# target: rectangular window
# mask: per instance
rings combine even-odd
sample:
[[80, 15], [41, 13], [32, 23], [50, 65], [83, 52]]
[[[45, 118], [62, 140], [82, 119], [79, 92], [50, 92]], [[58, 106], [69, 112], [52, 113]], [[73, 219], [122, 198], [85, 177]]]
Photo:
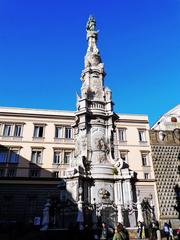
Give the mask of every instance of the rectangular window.
[[149, 173], [144, 173], [144, 179], [149, 179]]
[[69, 164], [70, 162], [71, 152], [64, 152], [64, 164]]
[[40, 177], [40, 170], [38, 169], [30, 169], [29, 176], [32, 177]]
[[9, 154], [8, 163], [18, 163], [19, 157], [18, 150], [10, 150]]
[[139, 141], [141, 142], [145, 142], [146, 140], [145, 130], [140, 130], [138, 131], [139, 135]]
[[52, 173], [52, 177], [54, 178], [58, 178], [59, 176], [59, 171], [55, 171], [53, 172]]
[[13, 125], [11, 124], [5, 124], [4, 127], [3, 136], [8, 137], [12, 135], [12, 129]]
[[61, 162], [61, 158], [62, 160], [61, 156], [62, 158], [62, 152], [60, 151], [54, 151], [54, 156], [53, 163], [56, 164], [60, 164]]
[[22, 135], [22, 125], [15, 125], [14, 132], [14, 136], [17, 137], [21, 137]]
[[3, 131], [3, 136], [6, 137], [10, 137], [14, 136], [15, 137], [21, 137], [22, 135], [23, 124], [21, 123], [6, 123], [1, 126], [4, 126]]
[[34, 133], [33, 137], [38, 138], [42, 138], [43, 137], [44, 127], [45, 126], [35, 126], [34, 129]]
[[31, 161], [33, 163], [38, 164], [42, 163], [42, 150], [32, 150]]
[[119, 141], [122, 142], [126, 141], [126, 129], [119, 129]]
[[147, 166], [148, 164], [148, 154], [147, 153], [143, 153], [141, 154], [142, 160], [142, 164], [143, 166]]
[[65, 138], [69, 138], [68, 139], [72, 138], [72, 129], [69, 127], [65, 127]]
[[55, 129], [55, 138], [63, 138], [62, 129], [62, 127], [58, 126], [56, 126]]
[[8, 158], [8, 150], [0, 150], [0, 163], [6, 163]]
[[15, 177], [16, 175], [16, 169], [12, 168], [8, 168], [7, 175], [7, 177]]

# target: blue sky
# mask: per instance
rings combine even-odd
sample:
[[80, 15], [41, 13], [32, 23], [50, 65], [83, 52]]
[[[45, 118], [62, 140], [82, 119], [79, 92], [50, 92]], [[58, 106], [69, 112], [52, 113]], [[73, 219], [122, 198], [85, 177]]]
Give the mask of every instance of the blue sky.
[[8, 106], [68, 110], [75, 110], [76, 100], [76, 91], [79, 92], [81, 85], [80, 75], [83, 68], [83, 62], [87, 47], [85, 26], [90, 13], [96, 18], [99, 31], [99, 37], [98, 44], [105, 67], [106, 72], [105, 85], [111, 88], [115, 105], [115, 111], [119, 113], [148, 114], [151, 126], [161, 115], [180, 103], [180, 0], [114, 0], [108, 1], [60, 0], [0, 0], [0, 106]]

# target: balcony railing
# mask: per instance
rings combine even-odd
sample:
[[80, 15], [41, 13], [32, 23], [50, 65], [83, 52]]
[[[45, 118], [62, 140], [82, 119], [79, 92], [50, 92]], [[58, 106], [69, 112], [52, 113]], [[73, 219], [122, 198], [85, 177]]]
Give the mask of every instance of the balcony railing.
[[95, 109], [104, 110], [105, 108], [104, 104], [102, 103], [97, 102], [93, 102], [88, 105], [89, 109]]
[[0, 140], [5, 141], [22, 141], [22, 138], [24, 137], [20, 136], [18, 137], [16, 136], [0, 136]]

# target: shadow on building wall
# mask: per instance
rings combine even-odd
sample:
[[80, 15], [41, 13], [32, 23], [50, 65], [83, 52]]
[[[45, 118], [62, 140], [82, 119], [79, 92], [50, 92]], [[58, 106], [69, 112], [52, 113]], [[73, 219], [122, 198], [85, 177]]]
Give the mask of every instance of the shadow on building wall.
[[[10, 236], [13, 229], [17, 232], [27, 232], [31, 230], [40, 228], [42, 219], [43, 209], [47, 199], [50, 199], [51, 206], [50, 207], [50, 228], [67, 228], [76, 224], [77, 204], [73, 202], [71, 194], [66, 191], [66, 185], [63, 179], [57, 177], [54, 173], [43, 168], [43, 164], [36, 164], [20, 155], [6, 146], [0, 145], [0, 218], [0, 233], [9, 231]], [[11, 239], [10, 237], [6, 239]]]

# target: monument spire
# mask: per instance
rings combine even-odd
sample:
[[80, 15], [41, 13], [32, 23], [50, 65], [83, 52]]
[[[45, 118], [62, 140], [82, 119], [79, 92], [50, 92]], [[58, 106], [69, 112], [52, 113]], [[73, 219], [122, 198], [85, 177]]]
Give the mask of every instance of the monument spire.
[[[88, 42], [88, 46], [87, 51], [85, 58], [85, 68], [89, 67], [98, 66], [101, 62], [101, 58], [99, 53], [99, 49], [98, 49], [96, 44], [97, 42], [98, 36], [98, 32], [100, 32], [96, 30], [96, 21], [94, 17], [90, 16], [86, 25], [86, 37]], [[101, 64], [102, 69], [103, 68], [103, 64]]]
[[[90, 15], [86, 26], [86, 30], [88, 45], [87, 51], [85, 57], [85, 65], [81, 75], [82, 84], [81, 91], [81, 95], [77, 97], [77, 110], [75, 114], [74, 132], [75, 144], [75, 150], [74, 157], [71, 161], [71, 167], [69, 171], [70, 176], [69, 183], [76, 183], [76, 189], [83, 189], [83, 194], [82, 201], [78, 202], [79, 212], [83, 211], [82, 202], [83, 200], [92, 205], [95, 202], [103, 207], [109, 206], [106, 208], [109, 212], [107, 216], [111, 216], [112, 210], [118, 211], [118, 220], [122, 222], [122, 203], [123, 205], [122, 195], [131, 204], [132, 201], [131, 184], [132, 173], [119, 157], [117, 143], [116, 127], [115, 122], [119, 117], [113, 111], [113, 106], [111, 90], [104, 86], [104, 78], [105, 74], [99, 51], [96, 45], [98, 36], [98, 32], [96, 29], [96, 20]], [[96, 227], [96, 211], [92, 213], [93, 219], [93, 227]], [[117, 176], [114, 175], [114, 169], [117, 169]], [[122, 188], [125, 189], [122, 194]], [[116, 204], [117, 208], [113, 206]]]
[[86, 28], [87, 33], [88, 47], [87, 52], [91, 52], [97, 54], [99, 53], [99, 51], [96, 45], [97, 40], [98, 36], [98, 31], [96, 31], [96, 21], [94, 17], [90, 16], [87, 23]]
[[81, 78], [82, 82], [81, 95], [82, 98], [86, 98], [90, 100], [95, 100], [104, 101], [103, 91], [104, 85], [104, 78], [105, 74], [104, 70], [104, 66], [102, 62], [100, 54], [96, 44], [97, 42], [98, 35], [98, 31], [96, 29], [96, 21], [94, 17], [90, 16], [86, 25], [86, 35], [88, 43], [88, 46], [87, 51], [85, 57], [84, 65], [84, 69], [82, 72]]
[[[82, 84], [81, 91], [81, 96], [77, 96], [77, 103], [76, 122], [74, 126], [75, 130], [75, 141], [76, 147], [75, 156], [78, 164], [85, 168], [88, 166], [98, 165], [101, 167], [105, 163], [109, 165], [108, 171], [112, 171], [113, 164], [115, 163], [114, 156], [113, 136], [113, 132], [115, 128], [114, 122], [117, 116], [113, 111], [113, 105], [112, 101], [111, 90], [104, 86], [104, 75], [105, 77], [104, 67], [96, 44], [98, 36], [98, 32], [96, 29], [96, 21], [94, 17], [90, 16], [86, 25], [86, 29], [88, 45], [87, 51], [85, 57], [85, 65], [81, 75]], [[91, 174], [96, 168], [91, 168]]]

